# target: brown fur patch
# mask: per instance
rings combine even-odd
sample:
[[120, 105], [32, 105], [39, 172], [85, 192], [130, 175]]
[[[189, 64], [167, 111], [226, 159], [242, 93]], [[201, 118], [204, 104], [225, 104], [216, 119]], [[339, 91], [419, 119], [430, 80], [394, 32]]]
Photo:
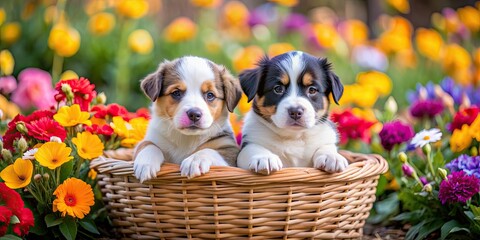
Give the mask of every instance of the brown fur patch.
[[217, 98], [211, 102], [206, 101], [208, 105], [209, 110], [214, 120], [215, 120], [219, 119], [222, 115], [224, 102], [222, 99], [223, 99], [222, 83], [219, 76], [215, 73], [216, 76], [215, 81], [208, 80], [202, 83], [201, 87], [201, 91], [204, 95], [208, 92], [212, 92]]
[[329, 105], [329, 101], [327, 97], [323, 96], [323, 108], [318, 110], [316, 113], [317, 117], [321, 117], [326, 115], [328, 113]]
[[256, 99], [255, 98], [254, 107], [255, 112], [261, 116], [266, 119], [270, 119], [270, 117], [276, 113], [276, 106], [271, 106], [265, 107], [264, 104], [265, 98], [264, 96]]
[[290, 81], [289, 77], [286, 73], [282, 73], [281, 77], [280, 78], [281, 83], [286, 86], [288, 85]]
[[185, 91], [187, 90], [187, 87], [185, 83], [179, 80], [176, 80], [175, 83], [174, 83], [170, 85], [166, 85], [165, 88], [163, 95], [167, 96], [176, 90]]
[[155, 105], [156, 103], [155, 114], [158, 116], [165, 118], [172, 119], [175, 114], [177, 110], [178, 106], [178, 101], [174, 100], [171, 96], [167, 95], [164, 95], [156, 99]]
[[308, 86], [312, 85], [314, 81], [313, 76], [309, 73], [308, 72], [304, 74], [302, 79], [302, 83], [304, 86]]
[[233, 137], [233, 133], [225, 131], [214, 137], [209, 140], [197, 148], [196, 151], [204, 149], [212, 149], [217, 151], [225, 160], [230, 166], [236, 166], [236, 159], [239, 152], [239, 149]]

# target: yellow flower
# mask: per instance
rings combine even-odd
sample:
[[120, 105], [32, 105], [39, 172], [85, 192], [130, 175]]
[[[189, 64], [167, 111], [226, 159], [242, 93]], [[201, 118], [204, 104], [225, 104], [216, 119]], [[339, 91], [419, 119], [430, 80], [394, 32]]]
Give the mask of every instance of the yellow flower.
[[455, 129], [450, 139], [450, 147], [453, 153], [454, 152], [460, 152], [464, 150], [470, 146], [472, 142], [472, 138], [470, 134], [470, 130], [468, 125], [464, 124], [461, 129]]
[[12, 23], [6, 23], [5, 26], [4, 24], [0, 30], [0, 38], [1, 42], [8, 44], [15, 43], [20, 36], [21, 34], [21, 27], [19, 23], [15, 22], [10, 22]]
[[353, 20], [347, 20], [343, 22], [342, 22], [341, 26], [342, 34], [344, 35], [345, 41], [349, 44], [353, 46], [364, 44], [367, 42], [368, 38], [368, 29], [367, 25], [363, 22], [359, 20], [351, 19]]
[[319, 45], [325, 48], [332, 48], [338, 40], [339, 39], [338, 34], [336, 30], [332, 24], [322, 23], [317, 23], [312, 25], [312, 30], [315, 37], [315, 39]]
[[15, 62], [13, 57], [10, 51], [6, 49], [1, 51], [0, 52], [0, 74], [9, 75], [11, 75], [13, 71]]
[[60, 166], [64, 163], [69, 161], [74, 158], [70, 155], [72, 148], [67, 147], [65, 143], [51, 142], [47, 142], [40, 147], [34, 156], [37, 161], [43, 166], [53, 170]]
[[180, 42], [187, 41], [194, 38], [195, 37], [197, 32], [197, 28], [196, 24], [186, 17], [179, 17], [172, 21], [165, 29], [164, 34], [167, 41], [170, 42], [176, 43]]
[[223, 18], [227, 25], [232, 26], [242, 26], [246, 25], [249, 16], [249, 12], [247, 6], [246, 8], [245, 4], [239, 1], [229, 1], [225, 6], [223, 12]]
[[90, 207], [94, 205], [94, 195], [91, 186], [83, 181], [79, 179], [75, 178], [68, 178], [61, 184], [56, 189], [53, 194], [57, 197], [53, 202], [53, 212], [61, 211], [63, 218], [67, 214], [72, 217], [76, 217], [81, 219], [90, 212]]
[[275, 44], [271, 44], [268, 49], [268, 56], [271, 58], [284, 53], [295, 50], [295, 47], [289, 43], [273, 43]]
[[398, 11], [404, 14], [406, 14], [410, 12], [410, 6], [408, 0], [387, 0], [387, 3]]
[[56, 121], [60, 123], [61, 126], [67, 127], [74, 126], [80, 124], [84, 124], [89, 126], [92, 124], [90, 120], [89, 121], [90, 115], [88, 112], [84, 112], [80, 110], [80, 106], [77, 104], [75, 104], [71, 106], [64, 106], [59, 109], [57, 113], [53, 116]]
[[113, 129], [115, 134], [119, 135], [118, 136], [123, 138], [128, 137], [128, 131], [131, 127], [128, 123], [124, 121], [122, 117], [118, 116], [114, 116], [112, 120], [112, 124], [111, 122], [110, 125]]
[[139, 118], [134, 118], [129, 121], [130, 128], [128, 130], [128, 134], [126, 138], [121, 141], [121, 145], [125, 147], [132, 147], [134, 146], [140, 141], [144, 138], [148, 125], [148, 120], [142, 117], [137, 117]]
[[377, 41], [378, 47], [383, 51], [388, 54], [393, 54], [403, 50], [408, 50], [412, 48], [411, 37], [412, 31], [412, 27], [409, 21], [404, 18], [400, 17], [394, 17], [389, 20], [388, 26], [388, 30], [381, 34]]
[[256, 63], [264, 56], [264, 52], [263, 51], [260, 47], [253, 45], [246, 47], [239, 50], [234, 54], [233, 61], [233, 68], [238, 72], [248, 69], [256, 67]]
[[102, 155], [103, 154], [104, 146], [101, 140], [97, 135], [93, 135], [92, 133], [88, 132], [83, 132], [81, 133], [77, 133], [77, 137], [73, 138], [72, 137], [72, 141], [75, 145], [76, 146], [78, 155], [83, 158], [86, 159], [90, 160], [98, 157]]
[[362, 72], [357, 75], [357, 82], [361, 85], [365, 87], [373, 88], [377, 93], [378, 94], [382, 96], [385, 96], [390, 94], [392, 89], [392, 82], [388, 75], [384, 73], [376, 71], [370, 71], [368, 72]]
[[80, 79], [79, 78], [78, 74], [77, 74], [72, 70], [67, 70], [61, 74], [60, 79], [61, 80]]
[[241, 114], [245, 114], [250, 110], [252, 103], [251, 101], [249, 104], [247, 96], [244, 94], [242, 94], [242, 96], [238, 104], [238, 108]]
[[373, 88], [369, 86], [365, 86], [358, 84], [353, 84], [351, 85], [344, 85], [344, 92], [342, 97], [339, 102], [339, 106], [340, 105], [354, 104], [360, 107], [370, 108], [374, 105], [378, 98], [378, 91]]
[[471, 137], [477, 139], [475, 140], [480, 141], [480, 115], [476, 117], [476, 118], [472, 124], [471, 124], [469, 129]]
[[88, 173], [88, 177], [93, 180], [96, 180], [97, 174], [97, 173], [94, 169], [90, 169]]
[[416, 30], [415, 42], [419, 53], [432, 60], [439, 60], [441, 51], [443, 44], [443, 40], [440, 34], [436, 30], [431, 29], [420, 28]]
[[234, 136], [237, 136], [240, 132], [241, 134], [242, 122], [240, 119], [240, 116], [234, 113], [230, 114], [229, 115], [229, 120], [233, 130]]
[[30, 160], [26, 160], [19, 158], [17, 158], [14, 163], [10, 165], [3, 169], [0, 173], [0, 178], [4, 180], [7, 186], [12, 189], [22, 188], [28, 185], [31, 181], [32, 176], [33, 172], [33, 165]]
[[92, 124], [96, 124], [97, 125], [102, 126], [108, 123], [107, 122], [105, 119], [101, 118], [97, 118], [93, 116], [91, 119]]
[[3, 111], [3, 116], [1, 116], [1, 119], [4, 120], [8, 119], [12, 119], [19, 114], [20, 114], [20, 109], [15, 103], [11, 102], [8, 101], [4, 96], [0, 94], [0, 110]]
[[278, 4], [284, 6], [288, 7], [292, 7], [298, 4], [299, 1], [297, 0], [268, 0], [270, 1]]
[[467, 7], [459, 8], [457, 12], [460, 20], [470, 31], [474, 33], [480, 30], [480, 11], [477, 9], [471, 6], [465, 6]]
[[444, 51], [443, 62], [443, 67], [445, 71], [449, 74], [453, 74], [454, 72], [462, 70], [469, 69], [471, 65], [471, 59], [470, 55], [466, 49], [457, 44], [449, 44], [451, 45], [447, 45]]
[[395, 60], [394, 62], [401, 68], [412, 68], [416, 67], [417, 62], [417, 58], [415, 52], [411, 48], [409, 49], [405, 49], [397, 52], [397, 53], [395, 56]]
[[143, 29], [139, 29], [134, 31], [129, 35], [128, 40], [129, 46], [132, 51], [141, 54], [147, 54], [151, 52], [153, 48], [154, 45], [152, 37], [149, 32]]
[[122, 0], [120, 1], [119, 1], [116, 7], [117, 12], [121, 15], [130, 18], [137, 19], [142, 17], [146, 15], [148, 11], [149, 5], [148, 1], [144, 0]]
[[115, 25], [115, 18], [113, 14], [105, 12], [101, 12], [96, 14], [91, 17], [88, 23], [89, 31], [95, 35], [104, 35], [108, 33], [112, 30]]
[[190, 1], [194, 6], [206, 8], [215, 8], [219, 6], [222, 2], [222, 0], [190, 0]]
[[476, 67], [476, 68], [480, 68], [480, 48], [476, 48], [476, 49], [473, 55], [474, 57], [474, 63]]
[[77, 30], [64, 24], [59, 24], [54, 26], [51, 31], [48, 40], [48, 46], [53, 50], [60, 56], [65, 57], [69, 57], [75, 54], [79, 50], [80, 46], [80, 35]]
[[6, 14], [4, 9], [2, 8], [0, 8], [0, 26], [3, 24], [6, 18]]

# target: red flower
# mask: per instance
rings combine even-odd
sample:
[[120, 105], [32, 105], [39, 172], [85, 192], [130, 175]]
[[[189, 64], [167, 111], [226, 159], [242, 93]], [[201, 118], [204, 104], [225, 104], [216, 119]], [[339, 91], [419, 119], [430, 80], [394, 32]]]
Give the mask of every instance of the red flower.
[[96, 105], [92, 107], [91, 112], [93, 112], [96, 114], [92, 115], [96, 118], [106, 119], [104, 118], [108, 115], [107, 107], [104, 105]]
[[94, 124], [91, 126], [86, 126], [85, 130], [93, 134], [99, 134], [107, 136], [111, 136], [113, 133], [113, 129], [108, 125], [98, 126], [100, 125]]
[[346, 110], [340, 113], [332, 113], [331, 118], [333, 122], [337, 123], [337, 127], [340, 135], [340, 143], [343, 144], [347, 143], [351, 139], [359, 139], [365, 142], [370, 143], [370, 133], [369, 129], [376, 123], [374, 123], [358, 117], [353, 114], [350, 110]]
[[[13, 215], [12, 211], [6, 206], [0, 206], [0, 225], [9, 225], [11, 216]], [[5, 235], [1, 233], [1, 231], [0, 230], [0, 236]]]
[[52, 119], [54, 114], [53, 112], [45, 110], [37, 110], [28, 116], [18, 115], [11, 121], [8, 123], [7, 127], [8, 127], [3, 138], [4, 148], [8, 149], [13, 151], [14, 149], [13, 145], [14, 141], [22, 137], [22, 136], [26, 138], [27, 140], [35, 136], [31, 135], [30, 136], [30, 131], [27, 135], [21, 134], [23, 133], [18, 132], [16, 127], [17, 123], [23, 122], [26, 125], [31, 122], [45, 117], [48, 118]]
[[107, 105], [107, 109], [108, 115], [113, 116], [122, 116], [122, 117], [127, 115], [128, 114], [128, 110], [124, 107], [115, 103]]
[[33, 214], [31, 210], [27, 208], [23, 208], [17, 216], [20, 222], [18, 223], [13, 226], [13, 232], [20, 236], [22, 236], [26, 235], [29, 231], [30, 227], [34, 227], [34, 218]]
[[135, 118], [138, 117], [144, 117], [146, 119], [150, 119], [150, 113], [148, 109], [146, 108], [141, 108], [137, 110], [135, 114], [136, 115]]
[[471, 125], [473, 122], [479, 114], [480, 110], [478, 107], [474, 106], [473, 107], [462, 109], [457, 112], [454, 117], [452, 122], [448, 128], [452, 132], [456, 129], [461, 129], [464, 124]]
[[4, 225], [0, 224], [0, 236], [4, 236], [6, 233], [8, 229], [8, 225]]
[[82, 111], [88, 111], [89, 105], [96, 96], [95, 85], [90, 83], [88, 79], [82, 77], [78, 79], [63, 80], [57, 83], [55, 87], [57, 91], [55, 98], [58, 102], [62, 101], [66, 99], [66, 94], [62, 90], [62, 84], [68, 84], [71, 88], [74, 96], [73, 101], [74, 104], [79, 104]]
[[65, 129], [57, 122], [55, 121], [51, 118], [44, 117], [37, 120], [31, 121], [32, 122], [26, 124], [26, 126], [28, 130], [28, 134], [36, 139], [40, 140], [49, 141], [52, 136], [54, 136], [58, 137], [63, 141], [66, 137], [67, 133]]

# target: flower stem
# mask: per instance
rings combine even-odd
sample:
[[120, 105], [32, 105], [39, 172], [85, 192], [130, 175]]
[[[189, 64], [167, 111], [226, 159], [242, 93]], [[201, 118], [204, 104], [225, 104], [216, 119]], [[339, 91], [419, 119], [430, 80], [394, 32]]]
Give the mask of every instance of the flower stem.
[[428, 153], [427, 156], [427, 163], [429, 170], [431, 173], [433, 178], [435, 178], [435, 174], [436, 175], [434, 170], [433, 167], [431, 155], [431, 153]]
[[55, 53], [54, 53], [52, 69], [52, 79], [54, 84], [60, 80], [60, 75], [62, 71], [63, 67], [63, 62], [64, 58]]

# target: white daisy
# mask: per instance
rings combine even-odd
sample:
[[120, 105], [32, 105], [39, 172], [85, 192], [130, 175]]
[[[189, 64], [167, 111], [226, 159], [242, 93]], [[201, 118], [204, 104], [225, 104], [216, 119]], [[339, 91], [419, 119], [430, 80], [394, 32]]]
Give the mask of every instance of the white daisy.
[[24, 153], [22, 159], [29, 160], [34, 160], [35, 158], [34, 156], [35, 154], [38, 150], [38, 148], [34, 148], [29, 150], [25, 152]]
[[419, 132], [415, 135], [411, 141], [411, 145], [414, 145], [416, 148], [425, 146], [427, 144], [436, 142], [440, 140], [442, 136], [442, 132], [438, 129], [436, 128], [432, 128], [434, 129], [425, 130], [425, 129]]

